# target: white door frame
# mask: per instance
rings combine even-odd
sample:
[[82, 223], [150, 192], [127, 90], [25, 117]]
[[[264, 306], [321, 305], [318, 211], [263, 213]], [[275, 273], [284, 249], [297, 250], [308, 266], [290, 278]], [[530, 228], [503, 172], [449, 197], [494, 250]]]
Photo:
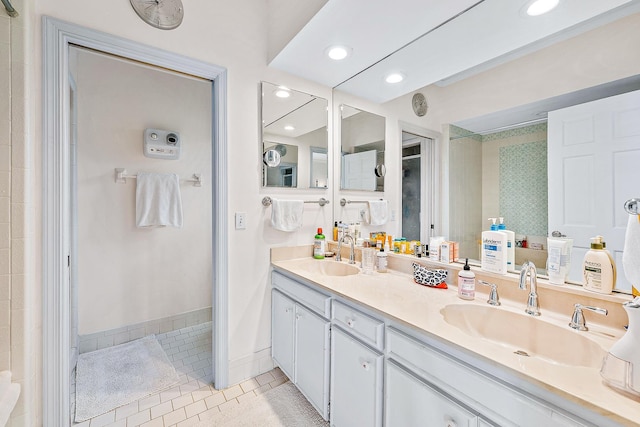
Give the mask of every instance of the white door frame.
[[43, 110], [42, 183], [43, 221], [42, 225], [43, 299], [43, 426], [68, 426], [70, 422], [70, 368], [69, 364], [70, 342], [70, 313], [67, 259], [70, 247], [65, 241], [70, 232], [69, 220], [70, 180], [69, 107], [68, 54], [69, 45], [73, 44], [201, 77], [212, 81], [213, 116], [212, 121], [213, 206], [213, 265], [212, 301], [213, 313], [213, 378], [216, 389], [225, 388], [228, 384], [228, 258], [227, 206], [228, 200], [227, 161], [227, 84], [226, 69], [156, 48], [45, 16], [43, 22]]
[[[422, 198], [423, 196], [421, 211], [421, 236], [424, 235], [422, 243], [428, 243], [428, 230], [424, 228], [428, 224], [435, 224], [434, 235], [441, 235], [444, 227], [441, 211], [443, 192], [441, 174], [441, 162], [439, 161], [443, 148], [441, 147], [443, 139], [442, 134], [407, 122], [399, 121], [399, 132], [400, 150], [398, 170], [402, 171], [402, 133], [406, 132], [414, 135], [433, 140], [432, 147], [426, 147], [425, 142], [421, 146], [421, 178], [426, 180], [427, 186], [423, 181], [421, 187]], [[402, 194], [402, 177], [398, 183], [399, 194]], [[402, 207], [402, 201], [400, 197], [400, 207]], [[400, 232], [402, 229], [402, 224], [400, 223]], [[400, 221], [402, 221], [402, 217], [400, 214]]]

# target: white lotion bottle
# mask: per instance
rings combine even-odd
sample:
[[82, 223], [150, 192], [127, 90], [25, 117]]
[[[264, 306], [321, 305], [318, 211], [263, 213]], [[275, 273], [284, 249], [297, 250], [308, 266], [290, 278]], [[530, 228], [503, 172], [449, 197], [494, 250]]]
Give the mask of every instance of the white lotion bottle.
[[475, 275], [470, 269], [467, 257], [463, 270], [459, 271], [458, 276], [458, 297], [465, 300], [473, 300], [475, 297]]
[[506, 229], [506, 225], [504, 223], [504, 218], [499, 216], [498, 230], [506, 234], [507, 238], [507, 270], [515, 270], [515, 232]]
[[597, 236], [591, 239], [591, 249], [585, 255], [583, 263], [583, 285], [585, 289], [599, 293], [608, 294], [612, 293], [616, 278], [616, 270], [615, 265], [608, 251], [604, 250], [604, 243], [601, 236]]
[[481, 256], [481, 269], [484, 271], [500, 274], [507, 274], [507, 235], [504, 233], [498, 230], [498, 226], [495, 222], [497, 218], [488, 218], [493, 221], [490, 231], [482, 231]]

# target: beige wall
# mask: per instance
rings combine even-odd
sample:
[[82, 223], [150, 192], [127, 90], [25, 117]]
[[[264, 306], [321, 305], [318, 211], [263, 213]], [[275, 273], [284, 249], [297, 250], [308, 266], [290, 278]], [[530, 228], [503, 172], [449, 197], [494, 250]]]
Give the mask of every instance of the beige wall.
[[[78, 136], [78, 204], [79, 334], [83, 335], [180, 314], [211, 306], [211, 262], [212, 256], [211, 233], [211, 83], [84, 50], [77, 50]], [[132, 175], [139, 171], [177, 173], [183, 181], [197, 172], [202, 174], [202, 188], [182, 181], [180, 187], [184, 217], [183, 228], [135, 228], [135, 202], [136, 180], [127, 180], [127, 184], [114, 184], [115, 167], [124, 167]], [[146, 128], [156, 128], [180, 132], [182, 154], [179, 160], [152, 159], [142, 155], [143, 133]]]

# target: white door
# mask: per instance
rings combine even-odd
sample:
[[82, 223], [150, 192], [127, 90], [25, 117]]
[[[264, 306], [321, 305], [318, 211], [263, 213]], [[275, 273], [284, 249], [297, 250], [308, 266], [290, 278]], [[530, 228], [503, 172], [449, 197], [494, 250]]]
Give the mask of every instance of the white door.
[[376, 149], [362, 152], [343, 155], [342, 188], [352, 190], [363, 190], [376, 191], [376, 178], [375, 171], [377, 154]]
[[332, 348], [331, 373], [331, 427], [376, 427], [382, 425], [382, 378], [383, 356], [365, 346], [354, 338], [339, 329], [334, 327], [331, 334]]
[[626, 200], [640, 196], [640, 189], [637, 182], [637, 170], [640, 163], [640, 90], [550, 112], [548, 124], [548, 170], [549, 232], [557, 230], [574, 239], [574, 243], [569, 280], [582, 282], [581, 266], [584, 255], [590, 246], [590, 238], [601, 234], [617, 264], [618, 271], [617, 288], [631, 290], [622, 270], [622, 252], [628, 216], [623, 207]]
[[296, 305], [296, 333], [295, 356], [295, 372], [296, 384], [325, 420], [328, 419], [329, 377], [329, 352], [330, 322], [318, 316], [300, 305]]
[[291, 300], [276, 290], [272, 290], [272, 357], [277, 364], [289, 379], [295, 382], [294, 371], [294, 347], [295, 303]]
[[438, 392], [402, 368], [393, 363], [387, 363], [386, 374], [385, 425], [390, 426], [417, 427], [421, 426], [474, 427], [478, 426], [478, 417]]

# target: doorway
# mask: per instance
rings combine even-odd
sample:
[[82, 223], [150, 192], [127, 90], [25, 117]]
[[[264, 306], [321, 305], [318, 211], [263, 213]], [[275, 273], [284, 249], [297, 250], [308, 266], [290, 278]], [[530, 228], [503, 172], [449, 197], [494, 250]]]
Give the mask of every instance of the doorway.
[[434, 157], [434, 139], [406, 131], [402, 131], [402, 222], [402, 234], [408, 241], [415, 240], [426, 243], [430, 235], [431, 230], [435, 227], [433, 218], [434, 200]]
[[69, 47], [75, 45], [209, 80], [212, 84], [211, 144], [212, 186], [201, 188], [211, 193], [213, 209], [211, 221], [214, 239], [212, 246], [213, 274], [211, 278], [213, 317], [212, 349], [213, 357], [213, 380], [216, 388], [225, 388], [228, 382], [228, 337], [227, 278], [228, 274], [227, 249], [227, 213], [226, 72], [223, 68], [57, 20], [45, 16], [44, 29], [43, 153], [43, 300], [43, 419], [45, 426], [69, 425], [70, 419], [70, 372], [72, 360], [72, 336], [71, 308], [73, 297], [70, 287], [70, 280], [73, 276], [69, 262], [73, 247], [71, 207], [72, 203], [72, 143], [71, 94], [69, 74]]

